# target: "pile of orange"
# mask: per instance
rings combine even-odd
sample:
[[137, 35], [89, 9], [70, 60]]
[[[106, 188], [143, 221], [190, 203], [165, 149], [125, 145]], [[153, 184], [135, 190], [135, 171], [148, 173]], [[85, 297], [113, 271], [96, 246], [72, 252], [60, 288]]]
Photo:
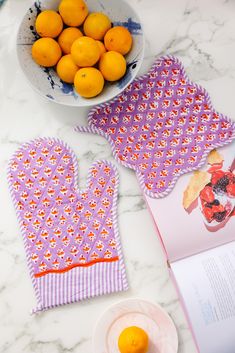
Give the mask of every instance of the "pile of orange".
[[56, 71], [61, 80], [67, 83], [74, 84], [76, 91], [82, 96], [88, 98], [94, 97], [101, 93], [104, 86], [105, 80], [113, 82], [118, 80], [123, 77], [126, 71], [126, 62], [125, 55], [131, 50], [132, 44], [132, 37], [129, 31], [125, 27], [119, 26], [113, 27], [109, 18], [103, 13], [89, 13], [86, 3], [82, 0], [62, 0], [59, 5], [58, 12], [51, 10], [46, 10], [41, 12], [36, 19], [35, 27], [38, 34], [41, 38], [35, 41], [32, 47], [32, 57], [37, 64], [46, 67], [56, 67]]

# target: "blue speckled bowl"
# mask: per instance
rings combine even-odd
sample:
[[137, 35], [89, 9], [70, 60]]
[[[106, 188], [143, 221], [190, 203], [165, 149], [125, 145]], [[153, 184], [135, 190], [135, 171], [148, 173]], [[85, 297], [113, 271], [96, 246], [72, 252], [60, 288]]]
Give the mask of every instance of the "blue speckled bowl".
[[51, 100], [60, 104], [79, 107], [100, 104], [113, 98], [121, 92], [135, 78], [143, 60], [144, 48], [144, 39], [139, 17], [126, 1], [122, 0], [86, 0], [90, 12], [103, 12], [107, 14], [115, 25], [122, 25], [128, 28], [132, 34], [133, 38], [133, 47], [126, 57], [127, 61], [127, 72], [122, 79], [112, 84], [106, 83], [104, 90], [99, 96], [89, 99], [85, 99], [79, 96], [75, 91], [73, 86], [62, 82], [58, 77], [53, 68], [48, 69], [39, 66], [32, 60], [31, 53], [31, 47], [34, 41], [38, 38], [34, 26], [36, 17], [42, 10], [49, 9], [53, 9], [57, 10], [60, 0], [48, 0], [38, 1], [33, 4], [24, 17], [20, 26], [17, 38], [17, 52], [20, 64], [27, 78], [35, 90], [43, 96]]

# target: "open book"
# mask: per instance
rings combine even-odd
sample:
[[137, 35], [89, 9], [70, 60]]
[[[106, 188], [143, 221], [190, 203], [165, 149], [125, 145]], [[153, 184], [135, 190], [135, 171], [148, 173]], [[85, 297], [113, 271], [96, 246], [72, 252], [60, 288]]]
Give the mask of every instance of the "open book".
[[208, 157], [207, 162], [201, 170], [182, 176], [178, 181], [173, 191], [166, 197], [162, 199], [154, 199], [146, 197], [147, 203], [154, 219], [169, 265], [170, 270], [178, 290], [187, 316], [191, 325], [198, 349], [200, 353], [235, 353], [235, 347], [235, 142], [227, 147], [212, 151]]

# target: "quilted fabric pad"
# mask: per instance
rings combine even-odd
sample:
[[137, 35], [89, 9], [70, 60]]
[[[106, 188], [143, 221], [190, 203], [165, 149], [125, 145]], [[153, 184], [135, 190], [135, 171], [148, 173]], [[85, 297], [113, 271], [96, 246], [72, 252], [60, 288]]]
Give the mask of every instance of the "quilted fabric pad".
[[28, 264], [37, 296], [38, 306], [35, 311], [46, 309], [59, 305], [77, 301], [97, 295], [127, 289], [127, 284], [120, 246], [118, 231], [116, 209], [118, 186], [118, 176], [117, 171], [113, 165], [106, 161], [98, 161], [93, 164], [90, 170], [86, 190], [80, 191], [77, 186], [77, 160], [72, 151], [60, 140], [44, 138], [32, 141], [22, 146], [14, 155], [9, 165], [9, 183], [24, 240]]
[[155, 198], [164, 197], [171, 191], [180, 175], [199, 168], [205, 161], [206, 157], [211, 150], [229, 143], [235, 138], [235, 123], [224, 116], [216, 112], [212, 105], [207, 92], [203, 88], [189, 80], [181, 63], [174, 57], [169, 56], [158, 59], [148, 74], [136, 80], [121, 94], [113, 101], [94, 108], [89, 114], [88, 127], [77, 126], [77, 131], [98, 133], [108, 139], [111, 145], [115, 158], [124, 165], [135, 170], [141, 186], [144, 192], [151, 197]]

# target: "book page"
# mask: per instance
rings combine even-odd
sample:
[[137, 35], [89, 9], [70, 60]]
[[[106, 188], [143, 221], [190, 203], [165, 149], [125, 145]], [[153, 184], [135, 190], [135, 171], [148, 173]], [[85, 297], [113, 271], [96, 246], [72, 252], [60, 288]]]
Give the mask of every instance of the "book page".
[[211, 152], [203, 168], [198, 171], [186, 174], [180, 177], [175, 186], [168, 196], [160, 199], [154, 199], [146, 196], [147, 204], [151, 212], [166, 251], [168, 259], [172, 262], [177, 260], [226, 243], [235, 239], [235, 142], [228, 146]]
[[192, 327], [200, 352], [205, 353], [235, 353], [235, 241], [227, 244], [176, 262], [172, 264], [171, 268], [188, 315], [191, 322]]

